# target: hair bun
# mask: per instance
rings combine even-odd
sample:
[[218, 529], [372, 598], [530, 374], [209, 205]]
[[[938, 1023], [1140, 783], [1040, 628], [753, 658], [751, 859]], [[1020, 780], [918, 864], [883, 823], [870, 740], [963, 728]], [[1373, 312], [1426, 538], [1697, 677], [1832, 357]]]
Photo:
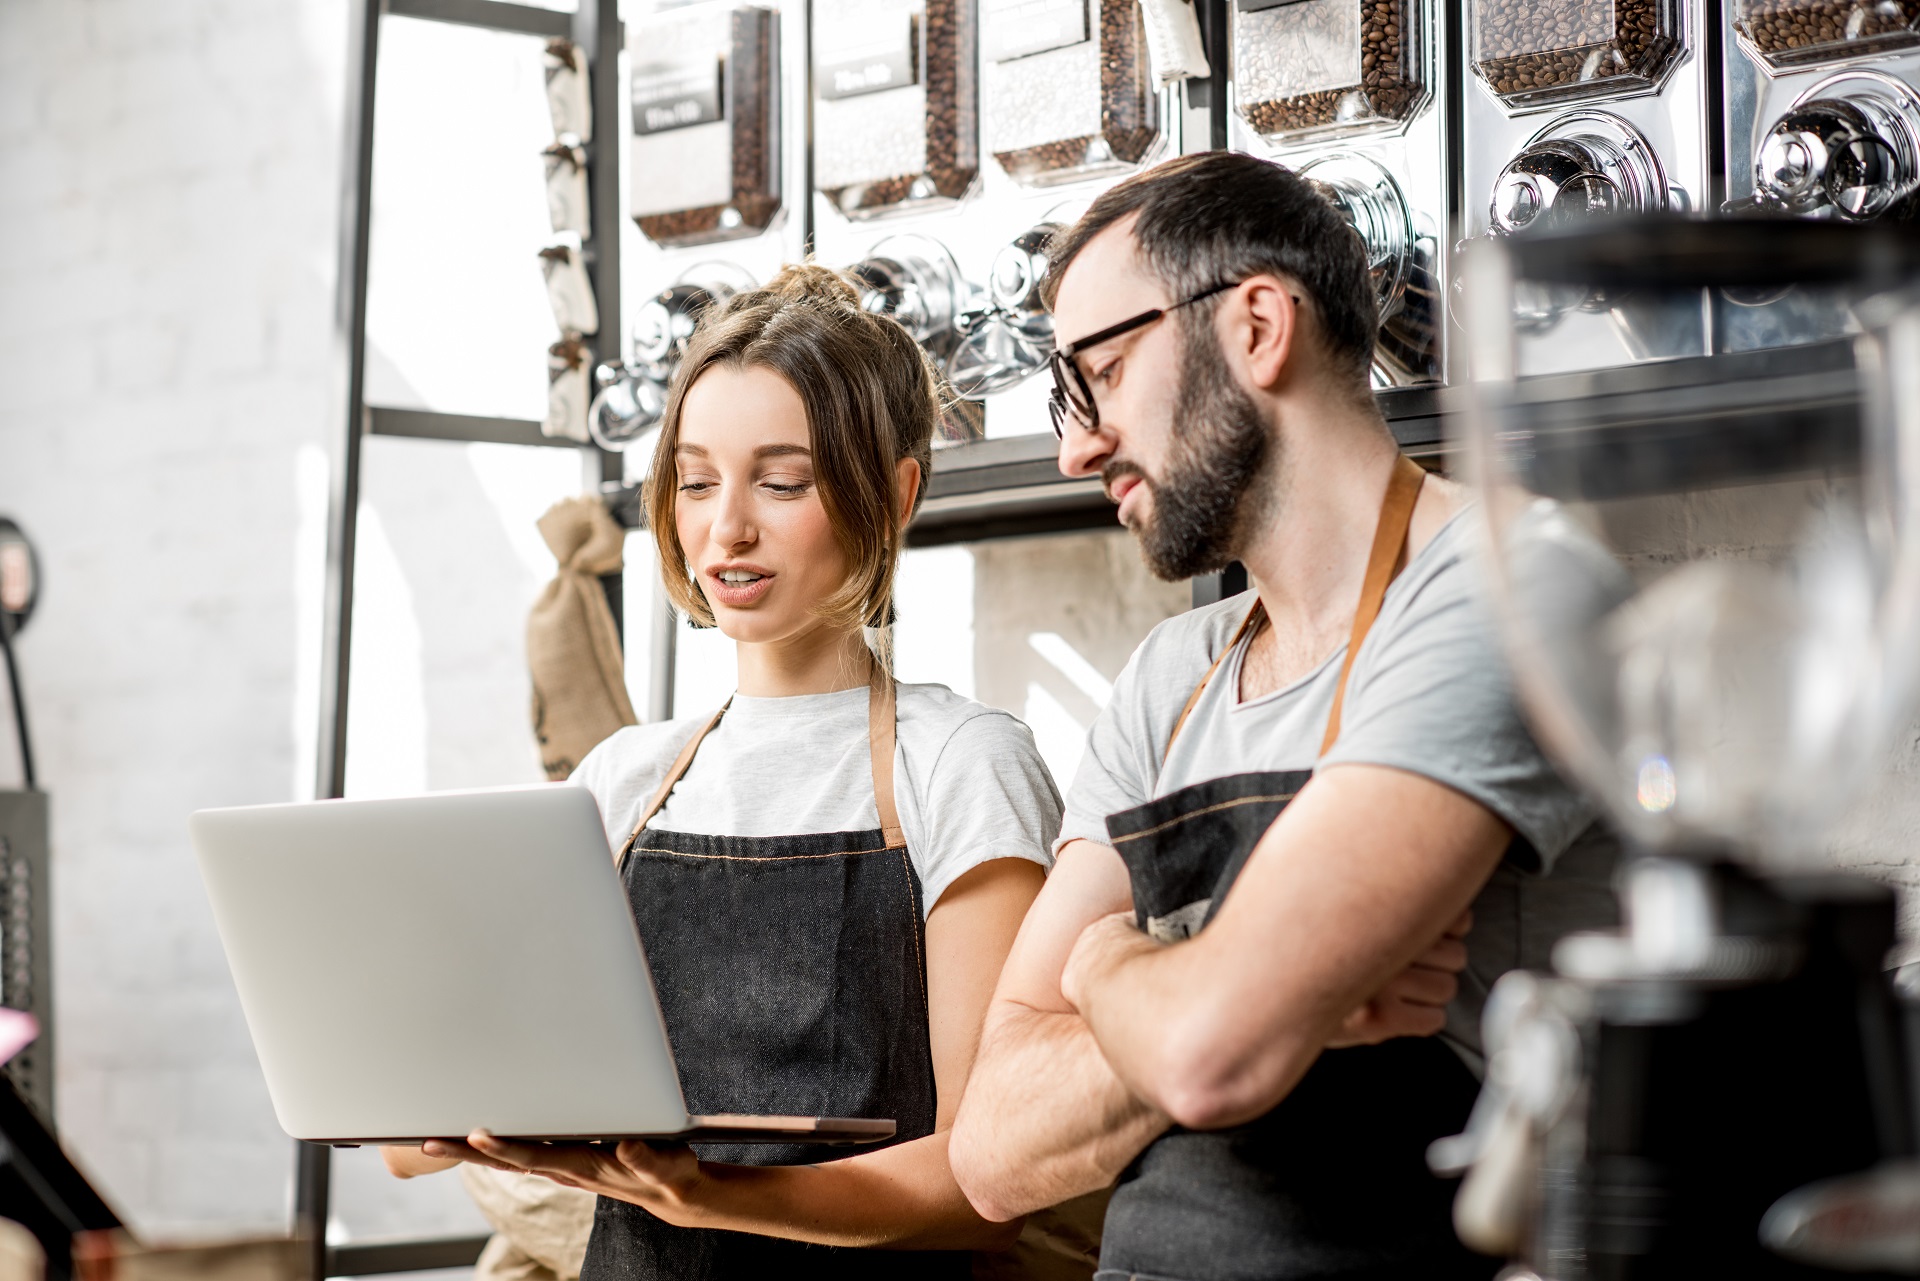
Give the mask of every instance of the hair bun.
[[858, 308], [860, 304], [860, 292], [844, 273], [815, 263], [785, 265], [765, 287], [767, 293], [786, 299], [808, 299], [841, 303]]

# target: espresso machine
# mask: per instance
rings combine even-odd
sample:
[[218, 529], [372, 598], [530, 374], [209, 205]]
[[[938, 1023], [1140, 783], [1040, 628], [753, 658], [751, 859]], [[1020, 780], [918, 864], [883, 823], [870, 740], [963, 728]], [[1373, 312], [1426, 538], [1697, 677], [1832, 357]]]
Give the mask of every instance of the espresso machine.
[[[1878, 884], [1832, 872], [1820, 842], [1908, 718], [1920, 659], [1920, 367], [1920, 246], [1890, 229], [1825, 221], [1616, 218], [1473, 246], [1463, 309], [1472, 370], [1460, 438], [1481, 502], [1492, 594], [1524, 707], [1543, 746], [1595, 798], [1626, 844], [1619, 932], [1569, 935], [1554, 948], [1552, 972], [1503, 976], [1486, 1007], [1486, 1083], [1465, 1134], [1433, 1145], [1434, 1168], [1464, 1174], [1455, 1223], [1469, 1245], [1513, 1259], [1509, 1281], [1620, 1281], [1710, 1276], [1775, 1278], [1920, 1272], [1920, 1166], [1916, 1166], [1915, 1061], [1904, 1035], [1910, 1016], [1886, 968], [1895, 930], [1891, 894]], [[1752, 310], [1845, 317], [1847, 359], [1818, 402], [1757, 385], [1741, 413], [1677, 416], [1660, 389], [1593, 397], [1583, 376], [1526, 377], [1528, 349], [1579, 317], [1631, 305], [1640, 326], [1684, 325], [1731, 297]], [[1773, 518], [1778, 543], [1748, 557], [1728, 556], [1716, 532], [1759, 514]]]
[[1234, 0], [1229, 11], [1233, 97], [1229, 126], [1230, 145], [1297, 170], [1319, 184], [1366, 243], [1381, 326], [1372, 373], [1378, 389], [1441, 383], [1445, 377], [1444, 302], [1446, 297], [1451, 143], [1442, 108], [1448, 97], [1444, 23], [1433, 0], [1298, 0]]

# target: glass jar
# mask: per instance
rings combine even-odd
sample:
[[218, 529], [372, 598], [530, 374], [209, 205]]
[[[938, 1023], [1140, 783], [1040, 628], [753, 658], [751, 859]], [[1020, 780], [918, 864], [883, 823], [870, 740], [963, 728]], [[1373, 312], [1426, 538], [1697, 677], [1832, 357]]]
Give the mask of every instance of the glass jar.
[[982, 94], [986, 145], [1007, 174], [1027, 185], [1044, 185], [1134, 167], [1153, 157], [1162, 139], [1159, 97], [1151, 73], [1138, 0], [981, 0]]
[[813, 9], [815, 187], [846, 216], [859, 217], [956, 201], [971, 191], [978, 174], [975, 10], [971, 0], [822, 0]]
[[1920, 2], [1904, 0], [1733, 0], [1733, 27], [1741, 43], [1753, 57], [1776, 71], [1920, 46]]
[[781, 207], [778, 114], [778, 14], [764, 7], [704, 4], [645, 17], [631, 24], [627, 45], [632, 66], [632, 142], [630, 152], [630, 205], [643, 234], [661, 245], [697, 244], [757, 234], [769, 226]]
[[1281, 143], [1387, 128], [1412, 116], [1428, 99], [1423, 4], [1418, 0], [1241, 0], [1233, 7], [1233, 63], [1237, 111], [1248, 126], [1270, 142]]
[[1470, 54], [1473, 71], [1506, 106], [1519, 109], [1641, 92], [1656, 88], [1684, 53], [1683, 22], [1679, 0], [1471, 0]]

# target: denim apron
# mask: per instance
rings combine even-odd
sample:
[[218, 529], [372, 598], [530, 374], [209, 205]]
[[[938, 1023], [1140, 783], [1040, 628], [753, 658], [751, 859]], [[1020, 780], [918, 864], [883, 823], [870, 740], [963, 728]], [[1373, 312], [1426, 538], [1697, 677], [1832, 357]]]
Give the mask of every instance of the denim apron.
[[[672, 1044], [689, 1112], [893, 1118], [898, 1144], [934, 1131], [936, 1096], [928, 1028], [922, 899], [894, 802], [895, 690], [877, 670], [869, 690], [869, 733], [878, 830], [771, 837], [725, 837], [674, 832], [648, 827], [726, 709], [724, 705], [685, 745], [620, 853], [622, 874]], [[581, 1281], [720, 1281], [732, 1278], [966, 1276], [967, 1253], [841, 1249], [740, 1232], [674, 1227], [631, 1203], [600, 1197]], [[812, 1165], [875, 1149], [800, 1144], [692, 1145], [701, 1160], [750, 1165]]]
[[[1424, 1153], [1432, 1139], [1461, 1132], [1476, 1095], [1478, 1084], [1455, 1054], [1436, 1038], [1401, 1038], [1373, 1046], [1325, 1051], [1290, 1094], [1270, 1112], [1243, 1125], [1204, 1132], [1175, 1127], [1145, 1149], [1124, 1173], [1108, 1208], [1098, 1281], [1388, 1281], [1490, 1277], [1498, 1264], [1465, 1251], [1451, 1229], [1452, 1187], [1429, 1174]], [[1241, 773], [1197, 783], [1108, 818], [1109, 837], [1128, 868], [1138, 924], [1166, 944], [1195, 935], [1213, 918], [1259, 840], [1312, 774], [1311, 770]], [[1406, 534], [1425, 473], [1403, 456], [1389, 484], [1320, 754], [1334, 744], [1351, 666], [1405, 557]], [[1168, 751], [1209, 683], [1230, 654], [1265, 625], [1264, 607], [1258, 602], [1190, 696], [1169, 739]]]

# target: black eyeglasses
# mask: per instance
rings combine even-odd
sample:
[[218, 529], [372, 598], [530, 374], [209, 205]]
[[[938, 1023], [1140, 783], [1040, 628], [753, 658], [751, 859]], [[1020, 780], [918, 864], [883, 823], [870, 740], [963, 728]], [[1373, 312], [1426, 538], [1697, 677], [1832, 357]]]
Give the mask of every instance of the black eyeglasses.
[[1147, 311], [1055, 350], [1049, 359], [1055, 386], [1049, 396], [1049, 410], [1055, 435], [1064, 439], [1064, 424], [1069, 413], [1088, 431], [1097, 430], [1099, 423], [1098, 409], [1089, 386], [1075, 361], [1077, 355], [1094, 346], [1151, 324], [1172, 312], [1236, 287], [1243, 281], [1220, 283], [1166, 307]]

